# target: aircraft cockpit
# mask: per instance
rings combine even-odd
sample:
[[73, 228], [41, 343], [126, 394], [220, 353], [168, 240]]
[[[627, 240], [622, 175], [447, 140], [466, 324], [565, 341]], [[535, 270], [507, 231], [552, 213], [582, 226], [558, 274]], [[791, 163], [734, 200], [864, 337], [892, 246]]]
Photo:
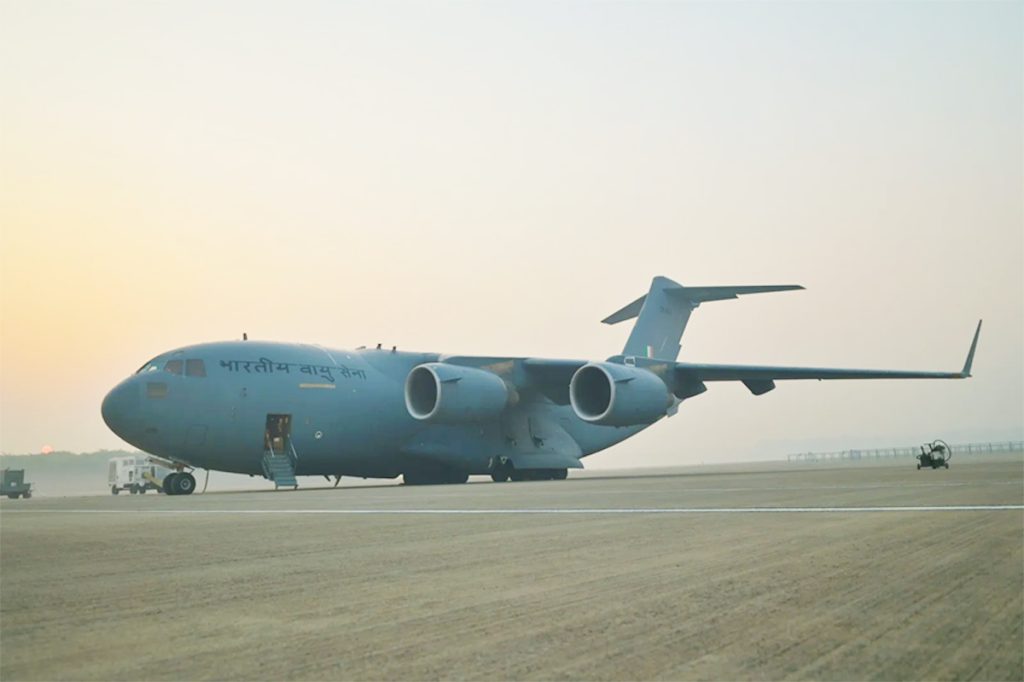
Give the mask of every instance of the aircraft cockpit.
[[175, 375], [200, 378], [205, 378], [207, 374], [204, 360], [197, 358], [183, 358], [177, 357], [169, 359], [163, 357], [150, 360], [135, 372], [136, 375], [162, 370]]
[[136, 375], [159, 370], [160, 368], [158, 361], [155, 359], [149, 361], [142, 366], [138, 368], [134, 374]]

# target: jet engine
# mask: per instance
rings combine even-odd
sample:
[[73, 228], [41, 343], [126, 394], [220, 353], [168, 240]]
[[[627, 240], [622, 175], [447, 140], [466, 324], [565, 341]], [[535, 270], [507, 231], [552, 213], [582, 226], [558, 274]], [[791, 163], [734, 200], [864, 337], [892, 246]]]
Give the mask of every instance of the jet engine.
[[441, 363], [427, 363], [414, 368], [407, 377], [404, 390], [406, 406], [410, 415], [419, 420], [437, 423], [462, 423], [478, 421], [499, 415], [506, 407], [517, 402], [517, 394], [498, 376], [485, 370]]
[[575, 372], [570, 383], [570, 402], [576, 414], [580, 419], [597, 425], [624, 426], [651, 424], [666, 414], [672, 401], [668, 388], [662, 380], [649, 371], [635, 367], [610, 363], [588, 363]]

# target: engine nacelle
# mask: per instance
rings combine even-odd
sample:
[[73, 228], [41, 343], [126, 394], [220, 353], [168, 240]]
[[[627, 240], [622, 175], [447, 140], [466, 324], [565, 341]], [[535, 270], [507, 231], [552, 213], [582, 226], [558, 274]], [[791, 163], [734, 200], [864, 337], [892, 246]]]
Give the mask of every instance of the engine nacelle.
[[517, 401], [517, 395], [499, 376], [485, 370], [441, 363], [428, 363], [415, 367], [407, 376], [404, 393], [408, 413], [418, 420], [439, 423], [462, 423], [478, 421], [497, 416], [507, 407]]
[[672, 401], [668, 388], [663, 381], [651, 372], [640, 368], [610, 363], [590, 363], [575, 371], [570, 383], [570, 402], [579, 419], [598, 425], [623, 426], [650, 424], [665, 416]]

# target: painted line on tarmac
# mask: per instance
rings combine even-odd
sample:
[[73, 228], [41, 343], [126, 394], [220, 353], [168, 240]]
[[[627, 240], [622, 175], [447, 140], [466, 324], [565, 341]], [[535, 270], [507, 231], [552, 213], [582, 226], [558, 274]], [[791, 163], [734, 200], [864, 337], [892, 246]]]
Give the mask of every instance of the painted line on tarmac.
[[764, 513], [770, 514], [791, 513], [803, 514], [814, 513], [897, 513], [942, 512], [1007, 511], [1024, 511], [1024, 505], [968, 505], [825, 507], [755, 507], [699, 508], [695, 507], [677, 508], [544, 508], [522, 509], [279, 509], [23, 509], [3, 509], [0, 513], [48, 514], [204, 515], [263, 515], [286, 514], [309, 515], [557, 515], [677, 514], [741, 514]]
[[[679, 490], [689, 493], [694, 492], [780, 492], [829, 491], [841, 491], [845, 490], [854, 491], [880, 489], [940, 488], [955, 487], [1022, 486], [1024, 481], [1016, 480], [1012, 481], [936, 483], [918, 484], [875, 484], [853, 485], [803, 486], [753, 487], [703, 487], [683, 488]], [[635, 489], [628, 490], [616, 490], [602, 491], [602, 494], [632, 494], [650, 492], [649, 490]], [[579, 491], [583, 494], [589, 494], [589, 491]]]

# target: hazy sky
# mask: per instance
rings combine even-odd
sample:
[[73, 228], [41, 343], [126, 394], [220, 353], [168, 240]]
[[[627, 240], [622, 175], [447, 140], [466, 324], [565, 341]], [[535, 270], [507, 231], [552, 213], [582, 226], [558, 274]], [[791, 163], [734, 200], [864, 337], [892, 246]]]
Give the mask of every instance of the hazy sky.
[[977, 319], [986, 318], [972, 381], [788, 383], [756, 399], [740, 384], [719, 384], [646, 433], [588, 461], [588, 466], [631, 466], [763, 457], [814, 447], [1016, 437], [1024, 431], [1024, 3], [625, 3], [53, 2], [9, 0], [0, 5], [0, 451], [120, 447], [98, 414], [104, 392], [150, 357], [182, 344], [242, 336], [347, 347], [380, 342], [406, 349], [467, 353], [603, 358], [622, 349], [629, 323], [608, 328], [597, 321], [640, 295], [659, 273], [692, 285], [799, 283], [809, 290], [702, 305], [690, 321], [681, 356], [684, 360], [959, 370]]

